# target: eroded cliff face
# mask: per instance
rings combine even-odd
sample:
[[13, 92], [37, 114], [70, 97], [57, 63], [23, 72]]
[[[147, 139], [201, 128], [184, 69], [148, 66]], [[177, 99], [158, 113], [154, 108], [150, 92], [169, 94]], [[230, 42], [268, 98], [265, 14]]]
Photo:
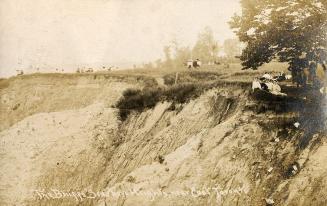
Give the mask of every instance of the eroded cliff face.
[[[327, 150], [324, 133], [318, 131], [307, 133], [304, 121], [298, 129], [293, 124], [301, 118], [301, 106], [281, 111], [279, 107], [289, 103], [289, 99], [278, 99], [271, 102], [253, 97], [249, 90], [236, 84], [227, 84], [206, 91], [199, 97], [184, 104], [175, 104], [171, 102], [160, 102], [153, 108], [140, 113], [133, 111], [125, 122], [120, 122], [117, 109], [111, 107], [105, 102], [96, 100], [91, 102], [89, 106], [48, 113], [38, 113], [27, 117], [1, 132], [1, 204], [54, 205], [265, 205], [272, 202], [276, 205], [322, 205], [326, 203], [327, 184], [325, 174], [326, 168]], [[118, 93], [107, 93], [112, 105], [120, 97]], [[310, 138], [302, 147], [303, 138]], [[129, 86], [124, 84], [119, 87], [125, 89]]]
[[153, 79], [137, 75], [126, 77], [119, 75], [91, 74], [85, 74], [81, 75], [75, 74], [34, 74], [23, 76], [13, 77], [9, 79], [0, 80], [0, 110], [2, 115], [0, 117], [0, 131], [8, 128], [17, 122], [31, 115], [44, 112], [55, 112], [74, 109], [80, 109], [95, 103], [102, 103], [109, 107], [119, 98], [124, 90], [131, 87], [136, 88], [140, 88], [149, 83], [156, 82]]

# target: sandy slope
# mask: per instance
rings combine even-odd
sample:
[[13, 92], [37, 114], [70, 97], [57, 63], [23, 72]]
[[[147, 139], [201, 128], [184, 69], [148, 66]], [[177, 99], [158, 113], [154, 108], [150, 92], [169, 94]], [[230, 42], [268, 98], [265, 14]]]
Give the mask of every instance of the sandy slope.
[[1, 159], [1, 179], [2, 201], [21, 203], [20, 201], [31, 196], [31, 190], [40, 175], [46, 171], [54, 167], [59, 167], [63, 160], [80, 152], [88, 148], [92, 141], [88, 135], [90, 127], [89, 123], [96, 114], [101, 113], [103, 106], [98, 104], [74, 111], [70, 111], [49, 113], [42, 113], [31, 116], [16, 124], [9, 129], [0, 134], [2, 142], [1, 147], [2, 154]]

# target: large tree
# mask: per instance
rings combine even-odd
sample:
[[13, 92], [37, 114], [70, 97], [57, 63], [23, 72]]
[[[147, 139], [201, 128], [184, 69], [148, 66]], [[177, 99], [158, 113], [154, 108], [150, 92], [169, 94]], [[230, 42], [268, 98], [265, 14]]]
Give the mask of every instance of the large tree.
[[234, 29], [241, 42], [246, 42], [246, 47], [243, 51], [241, 57], [243, 69], [251, 68], [256, 69], [265, 63], [267, 63], [274, 59], [277, 59], [282, 62], [288, 62], [292, 69], [296, 66], [305, 67], [309, 61], [320, 61], [326, 58], [327, 38], [327, 0], [241, 0], [242, 11], [242, 15], [235, 15], [230, 23], [232, 29]]

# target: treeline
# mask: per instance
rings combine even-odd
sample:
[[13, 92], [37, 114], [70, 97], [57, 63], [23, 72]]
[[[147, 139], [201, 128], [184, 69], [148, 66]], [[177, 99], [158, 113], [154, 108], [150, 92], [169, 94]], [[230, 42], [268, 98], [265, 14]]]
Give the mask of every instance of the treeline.
[[148, 68], [178, 68], [184, 65], [189, 60], [200, 59], [203, 65], [211, 65], [219, 63], [239, 63], [240, 61], [237, 57], [241, 55], [242, 45], [238, 39], [228, 39], [223, 42], [223, 44], [219, 44], [217, 40], [214, 37], [214, 33], [210, 27], [206, 27], [203, 31], [198, 34], [198, 38], [196, 42], [193, 47], [187, 46], [182, 46], [175, 40], [171, 41], [171, 43], [163, 48], [164, 55], [164, 59], [159, 59], [153, 62], [148, 63], [143, 65], [143, 67]]

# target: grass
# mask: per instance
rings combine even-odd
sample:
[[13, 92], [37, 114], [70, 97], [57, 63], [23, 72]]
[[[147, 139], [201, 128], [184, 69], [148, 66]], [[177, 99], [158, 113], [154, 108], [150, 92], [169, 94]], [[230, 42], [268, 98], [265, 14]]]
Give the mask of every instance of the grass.
[[9, 80], [7, 79], [0, 78], [0, 90], [3, 89], [7, 88], [9, 85]]
[[0, 78], [0, 89], [7, 88], [11, 81], [20, 80], [38, 80], [38, 83], [45, 82], [49, 83], [50, 81], [59, 79], [60, 81], [67, 80], [70, 84], [74, 83], [80, 78], [86, 78], [90, 80], [96, 81], [100, 81], [104, 80], [109, 82], [110, 81], [116, 81], [125, 82], [133, 84], [138, 83], [149, 87], [153, 86], [157, 86], [157, 82], [153, 77], [140, 74], [136, 73], [128, 74], [130, 73], [120, 73], [108, 72], [106, 73], [37, 73], [27, 74], [19, 76], [15, 76], [8, 78]]
[[[196, 83], [209, 81], [218, 80], [221, 75], [221, 74], [218, 73], [214, 71], [202, 71], [192, 70], [190, 71], [186, 71], [178, 72], [177, 81], [177, 83], [181, 84], [186, 83]], [[164, 82], [167, 85], [173, 85], [175, 82], [176, 77], [176, 73], [171, 73], [163, 76]]]

